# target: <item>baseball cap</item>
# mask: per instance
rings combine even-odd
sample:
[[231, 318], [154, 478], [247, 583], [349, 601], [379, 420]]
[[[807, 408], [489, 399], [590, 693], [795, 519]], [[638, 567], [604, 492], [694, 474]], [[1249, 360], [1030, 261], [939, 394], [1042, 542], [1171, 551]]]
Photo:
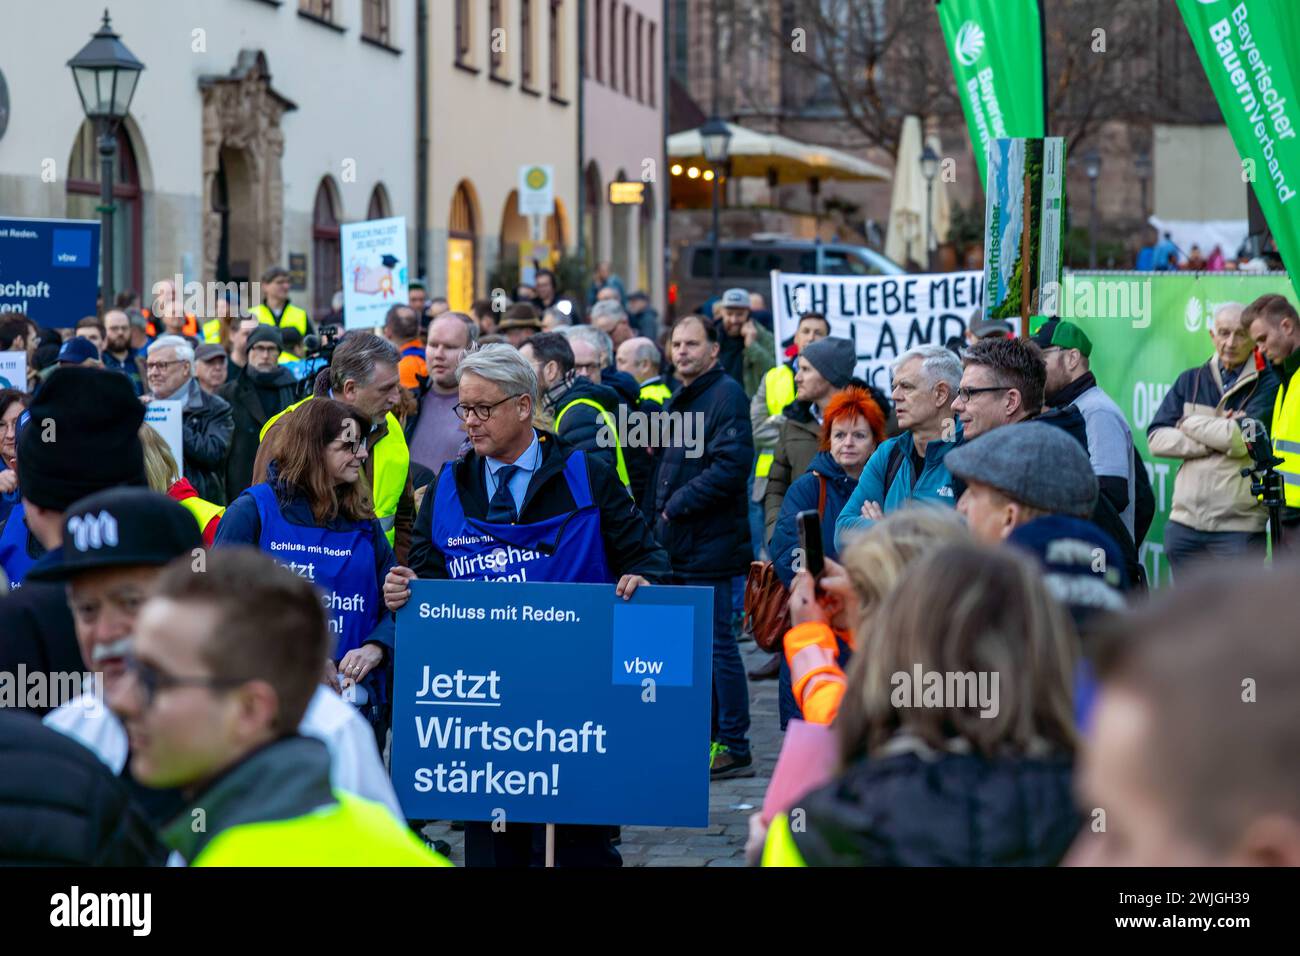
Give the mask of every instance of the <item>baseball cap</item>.
[[750, 307], [750, 299], [749, 292], [742, 288], [733, 288], [725, 291], [722, 296], [721, 303], [723, 307], [742, 307], [748, 310]]
[[1078, 326], [1071, 322], [1057, 319], [1048, 319], [1030, 336], [1031, 340], [1041, 348], [1057, 347], [1064, 349], [1078, 349], [1085, 357], [1089, 357], [1092, 350], [1092, 344], [1089, 338]]
[[159, 566], [205, 545], [196, 520], [184, 507], [166, 496], [147, 489], [118, 487], [95, 493], [80, 500], [67, 511], [64, 518], [62, 549], [47, 555], [51, 559], [57, 554], [62, 560], [47, 562], [43, 559], [30, 569], [27, 579], [45, 581], [65, 581], [83, 572], [103, 568], [143, 565]]
[[59, 350], [57, 360], [59, 364], [74, 365], [79, 365], [88, 360], [99, 360], [100, 356], [99, 350], [89, 339], [82, 336], [76, 336], [63, 343]]

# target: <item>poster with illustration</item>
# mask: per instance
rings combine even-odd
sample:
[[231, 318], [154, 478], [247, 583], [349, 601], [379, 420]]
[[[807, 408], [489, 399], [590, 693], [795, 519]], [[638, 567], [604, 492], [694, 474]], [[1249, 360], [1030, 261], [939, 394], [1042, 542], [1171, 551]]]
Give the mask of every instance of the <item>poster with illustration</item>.
[[997, 138], [989, 148], [986, 217], [985, 307], [986, 317], [995, 319], [1026, 318], [1034, 314], [1057, 315], [1062, 256], [1062, 233], [1065, 148], [1063, 138]]
[[405, 304], [408, 300], [408, 270], [406, 221], [404, 216], [341, 225], [340, 229], [345, 325], [346, 329], [371, 328], [382, 325], [387, 312], [395, 304]]

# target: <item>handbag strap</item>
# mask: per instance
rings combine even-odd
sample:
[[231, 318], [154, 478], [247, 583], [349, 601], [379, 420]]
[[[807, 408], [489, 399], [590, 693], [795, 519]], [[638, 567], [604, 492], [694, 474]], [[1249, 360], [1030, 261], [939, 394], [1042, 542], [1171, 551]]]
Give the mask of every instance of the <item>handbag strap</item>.
[[819, 485], [819, 493], [817, 510], [820, 519], [824, 516], [827, 492], [827, 485], [826, 478], [820, 474], [817, 474]]

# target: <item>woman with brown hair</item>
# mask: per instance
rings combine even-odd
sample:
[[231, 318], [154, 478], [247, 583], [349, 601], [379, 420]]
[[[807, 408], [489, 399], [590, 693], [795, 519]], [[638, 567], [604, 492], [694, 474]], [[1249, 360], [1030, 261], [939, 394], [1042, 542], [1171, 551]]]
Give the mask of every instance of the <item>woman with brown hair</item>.
[[267, 437], [254, 468], [254, 483], [227, 508], [217, 534], [215, 546], [253, 545], [320, 587], [335, 648], [327, 669], [346, 688], [360, 684], [366, 692], [352, 691], [350, 697], [363, 705], [378, 733], [384, 724], [393, 644], [393, 620], [381, 601], [382, 582], [395, 559], [375, 515], [362, 467], [369, 454], [365, 443], [370, 424], [357, 408], [331, 399], [317, 398], [304, 403]]
[[837, 779], [799, 800], [803, 826], [794, 833], [785, 814], [774, 818], [764, 851], [764, 865], [1054, 865], [1062, 858], [1081, 822], [1071, 794], [1071, 774], [1077, 742], [1072, 710], [1072, 682], [1079, 644], [1068, 615], [1048, 593], [1036, 564], [1017, 553], [960, 543], [931, 552], [915, 563], [873, 616], [849, 671], [847, 687], [835, 726], [841, 752]]

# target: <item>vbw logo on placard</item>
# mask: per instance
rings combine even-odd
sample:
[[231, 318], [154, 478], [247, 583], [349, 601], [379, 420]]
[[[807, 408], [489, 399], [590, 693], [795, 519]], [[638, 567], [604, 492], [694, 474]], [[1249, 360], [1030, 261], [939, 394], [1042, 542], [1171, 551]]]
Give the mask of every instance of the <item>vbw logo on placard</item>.
[[619, 603], [613, 607], [613, 685], [640, 685], [647, 678], [651, 678], [660, 686], [691, 686], [693, 682], [692, 661], [692, 641], [693, 609], [686, 606], [642, 605]]
[[53, 229], [52, 234], [52, 266], [62, 268], [86, 268], [90, 265], [91, 245], [91, 231], [84, 229]]
[[963, 65], [968, 67], [972, 66], [980, 59], [985, 45], [985, 35], [979, 24], [974, 21], [968, 21], [959, 29], [956, 40], [956, 51], [958, 59]]

